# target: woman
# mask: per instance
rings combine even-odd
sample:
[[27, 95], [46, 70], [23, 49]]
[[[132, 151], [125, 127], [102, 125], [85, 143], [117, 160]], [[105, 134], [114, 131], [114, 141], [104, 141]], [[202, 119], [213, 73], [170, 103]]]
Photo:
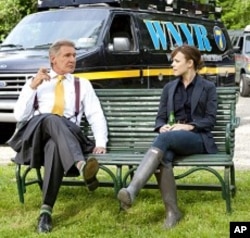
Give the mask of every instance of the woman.
[[[217, 100], [216, 87], [213, 83], [202, 78], [197, 72], [202, 66], [201, 54], [197, 48], [193, 46], [185, 45], [175, 48], [171, 54], [173, 71], [177, 79], [166, 84], [163, 90], [156, 119], [155, 129], [159, 134], [155, 139], [151, 147], [147, 152], [137, 169], [135, 174], [131, 182], [127, 188], [123, 188], [119, 191], [118, 195], [122, 208], [126, 209], [130, 207], [139, 191], [159, 166], [160, 173], [156, 175], [166, 212], [166, 219], [163, 226], [167, 229], [172, 228], [181, 218], [181, 213], [177, 205], [177, 197], [176, 186], [172, 166], [172, 161], [176, 155], [187, 155], [203, 153], [216, 153], [217, 149], [211, 132], [216, 122]], [[169, 117], [174, 111], [175, 123], [168, 123]]]

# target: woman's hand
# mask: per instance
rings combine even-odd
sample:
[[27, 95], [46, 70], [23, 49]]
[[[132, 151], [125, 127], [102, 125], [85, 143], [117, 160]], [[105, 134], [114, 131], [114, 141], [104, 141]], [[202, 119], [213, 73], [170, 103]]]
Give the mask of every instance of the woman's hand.
[[192, 131], [194, 128], [194, 126], [193, 125], [185, 124], [177, 123], [171, 126], [168, 124], [165, 125], [160, 128], [159, 131], [161, 133], [169, 131], [180, 130]]
[[170, 124], [167, 124], [163, 125], [161, 128], [160, 126], [159, 132], [162, 133], [172, 130], [172, 128], [173, 126], [168, 125]]
[[191, 131], [195, 128], [194, 127], [193, 125], [186, 124], [176, 123], [178, 124], [174, 124], [171, 129], [172, 130], [182, 130]]

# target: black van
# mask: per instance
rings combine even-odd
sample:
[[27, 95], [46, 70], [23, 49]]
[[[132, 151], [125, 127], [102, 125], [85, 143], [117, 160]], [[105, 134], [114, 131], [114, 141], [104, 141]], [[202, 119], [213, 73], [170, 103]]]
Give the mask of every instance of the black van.
[[[24, 17], [1, 44], [0, 53], [0, 80], [3, 85], [0, 89], [0, 125], [2, 141], [9, 137], [10, 125], [6, 128], [6, 123], [14, 123], [13, 106], [26, 79], [33, 75], [41, 65], [49, 68], [48, 53], [49, 46], [56, 40], [64, 38], [74, 41], [77, 48], [77, 63], [75, 73], [78, 76], [90, 79], [95, 88], [154, 88], [163, 87], [164, 84], [173, 79], [170, 56], [171, 50], [178, 45], [186, 44], [195, 45], [202, 53], [205, 61], [205, 65], [201, 72], [208, 80], [214, 81], [217, 86], [227, 86], [235, 84], [234, 74], [235, 76], [234, 61], [230, 40], [225, 27], [220, 20], [210, 20], [206, 18], [188, 14], [164, 11], [159, 11], [153, 3], [145, 7], [146, 3], [158, 1], [143, 1], [143, 10], [140, 5], [140, 1], [132, 8], [120, 7], [127, 1], [97, 1], [100, 4], [85, 4], [96, 1], [79, 0], [66, 0], [62, 1], [56, 0], [40, 0], [40, 12]], [[59, 6], [60, 2], [64, 2], [65, 7]], [[164, 9], [169, 10], [167, 4]], [[159, 1], [161, 4], [166, 1]]]

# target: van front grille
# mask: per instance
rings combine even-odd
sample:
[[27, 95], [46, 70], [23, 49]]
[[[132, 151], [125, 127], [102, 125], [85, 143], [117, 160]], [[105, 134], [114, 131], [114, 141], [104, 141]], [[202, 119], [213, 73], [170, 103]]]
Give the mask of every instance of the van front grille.
[[5, 86], [0, 87], [0, 99], [13, 99], [13, 97], [16, 98], [19, 94], [23, 86], [28, 78], [32, 77], [32, 74], [0, 74], [0, 81], [4, 83], [0, 84]]

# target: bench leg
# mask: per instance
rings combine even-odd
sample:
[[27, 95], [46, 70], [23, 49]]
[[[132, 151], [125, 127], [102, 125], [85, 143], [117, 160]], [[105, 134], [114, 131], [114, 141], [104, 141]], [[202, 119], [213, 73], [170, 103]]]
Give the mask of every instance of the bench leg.
[[33, 168], [27, 167], [25, 170], [22, 176], [21, 173], [21, 166], [23, 165], [17, 164], [16, 165], [16, 172], [15, 170], [16, 178], [17, 188], [18, 192], [19, 200], [21, 203], [24, 203], [24, 195], [26, 191], [26, 186], [33, 184], [38, 183], [40, 189], [42, 190], [43, 181], [41, 173], [40, 168], [36, 168], [36, 177], [38, 178], [33, 179], [30, 181], [26, 181], [26, 178], [28, 174], [32, 169]]
[[226, 204], [226, 211], [227, 213], [231, 213], [231, 203], [230, 186], [230, 166], [225, 166], [224, 171], [224, 179], [223, 181], [223, 177], [215, 170], [211, 168], [207, 168], [206, 170], [207, 170], [214, 174], [219, 180], [221, 184], [222, 196], [224, 200], [225, 198]]
[[117, 181], [117, 185], [116, 189], [117, 188], [115, 192], [115, 195], [116, 197], [119, 191], [123, 186], [122, 179], [122, 165], [117, 165], [116, 176]]
[[233, 164], [230, 168], [230, 178], [231, 178], [230, 182], [232, 189], [231, 188], [231, 193], [232, 197], [235, 197], [236, 193], [236, 189], [235, 174], [235, 168]]
[[127, 183], [129, 176], [131, 180], [132, 180], [134, 173], [137, 168], [136, 166], [132, 167], [134, 166], [130, 167], [129, 168], [129, 169], [125, 174], [122, 181], [122, 187], [127, 187], [128, 183], [128, 181]]
[[[230, 185], [230, 172], [231, 166], [225, 166], [224, 169], [224, 180], [223, 177], [218, 171], [217, 172], [214, 168], [205, 166], [198, 166], [196, 167], [190, 168], [189, 170], [182, 174], [175, 176], [176, 179], [180, 179], [186, 177], [191, 174], [197, 171], [201, 171], [202, 170], [207, 171], [215, 175], [218, 180], [219, 180], [220, 184], [221, 185], [217, 188], [215, 189], [212, 185], [211, 189], [218, 191], [221, 191], [222, 197], [226, 202], [226, 211], [227, 213], [231, 213], [231, 204]], [[205, 185], [204, 189], [205, 188], [211, 187], [209, 185]], [[191, 187], [196, 187], [196, 185], [192, 185]], [[199, 190], [202, 190], [202, 187], [200, 187]], [[185, 184], [184, 186], [181, 187], [185, 187]], [[190, 187], [189, 188], [187, 189], [190, 189]]]
[[42, 190], [43, 182], [42, 176], [41, 173], [41, 169], [40, 168], [36, 168], [37, 181], [40, 188], [40, 190]]
[[230, 167], [225, 167], [224, 173], [225, 189], [225, 194], [224, 194], [226, 202], [226, 207], [227, 213], [231, 213], [231, 196], [230, 191], [231, 193], [230, 188]]
[[118, 165], [117, 168], [117, 169], [116, 173], [118, 174], [117, 177], [115, 175], [109, 168], [103, 165], [100, 165], [100, 168], [109, 174], [112, 179], [114, 184], [114, 188], [115, 196], [116, 196], [121, 187], [120, 181], [119, 183], [120, 177], [118, 177], [122, 175], [120, 175], [121, 173], [121, 169]]
[[21, 203], [24, 203], [24, 192], [25, 194], [23, 183], [21, 176], [21, 165], [17, 164], [16, 167], [15, 173], [16, 177], [17, 188], [18, 192], [19, 200]]

